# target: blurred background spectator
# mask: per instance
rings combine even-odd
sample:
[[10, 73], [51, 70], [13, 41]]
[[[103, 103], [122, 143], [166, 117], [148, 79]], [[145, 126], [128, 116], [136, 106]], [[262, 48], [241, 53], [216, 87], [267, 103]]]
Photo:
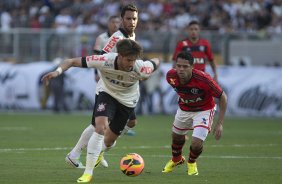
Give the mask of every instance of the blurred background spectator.
[[43, 1], [33, 0], [4, 0], [0, 2], [1, 22], [1, 29], [20, 27], [50, 28], [55, 27], [61, 31], [67, 28], [71, 29], [75, 29], [85, 22], [86, 13], [90, 22], [101, 28], [105, 28], [107, 23], [107, 18], [112, 15], [117, 15], [122, 5], [129, 3], [133, 3], [137, 5], [140, 10], [140, 21], [138, 29], [155, 30], [171, 30], [183, 28], [192, 20], [198, 20], [204, 29], [211, 30], [217, 30], [222, 32], [243, 31], [248, 31], [250, 32], [258, 30], [281, 33], [282, 19], [282, 0], [216, 0], [157, 0], [147, 1], [143, 0], [135, 1], [121, 1], [109, 0], [105, 1], [97, 0], [47, 0]]

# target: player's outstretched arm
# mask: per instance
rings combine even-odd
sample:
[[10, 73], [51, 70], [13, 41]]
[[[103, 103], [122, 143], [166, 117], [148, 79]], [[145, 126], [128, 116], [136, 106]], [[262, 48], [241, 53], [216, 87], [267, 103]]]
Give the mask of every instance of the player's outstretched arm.
[[224, 91], [219, 99], [219, 111], [218, 120], [213, 130], [213, 134], [214, 134], [216, 140], [219, 140], [221, 138], [223, 126], [222, 127], [225, 114], [227, 107], [227, 96]]
[[212, 61], [211, 60], [210, 65], [214, 74], [214, 78], [212, 79], [216, 80], [214, 81], [218, 83], [218, 78], [217, 69], [216, 65], [214, 61]]
[[69, 69], [71, 67], [82, 67], [81, 58], [81, 57], [77, 58], [73, 58], [64, 60], [58, 67], [55, 71], [50, 72], [46, 74], [42, 77], [41, 81], [43, 81], [45, 85], [49, 85], [49, 81], [53, 78], [57, 77], [65, 71]]

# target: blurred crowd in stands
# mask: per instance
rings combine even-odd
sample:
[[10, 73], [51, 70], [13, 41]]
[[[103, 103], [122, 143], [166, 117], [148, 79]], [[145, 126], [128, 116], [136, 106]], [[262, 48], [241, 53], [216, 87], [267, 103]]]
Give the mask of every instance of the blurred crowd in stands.
[[70, 30], [87, 33], [98, 32], [104, 31], [106, 28], [108, 17], [112, 15], [119, 15], [120, 9], [124, 4], [133, 3], [139, 8], [139, 17], [138, 30], [148, 30], [171, 31], [182, 29], [192, 20], [198, 20], [201, 24], [202, 28], [206, 30], [215, 30], [221, 33], [229, 33], [241, 31], [246, 32], [252, 32], [264, 30], [270, 33], [282, 33], [282, 0], [169, 0], [137, 0], [133, 1], [125, 0], [0, 0], [1, 30], [6, 31], [12, 28], [32, 28], [36, 29], [47, 28], [56, 28], [58, 32], [63, 33]]

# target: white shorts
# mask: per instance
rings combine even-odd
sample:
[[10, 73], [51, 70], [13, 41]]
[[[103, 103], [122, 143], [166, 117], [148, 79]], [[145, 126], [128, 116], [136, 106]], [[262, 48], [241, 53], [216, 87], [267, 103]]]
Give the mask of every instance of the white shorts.
[[181, 135], [186, 135], [189, 130], [193, 130], [193, 132], [192, 136], [200, 139], [204, 141], [206, 138], [208, 134], [211, 129], [213, 121], [215, 110], [216, 109], [205, 110], [207, 111], [192, 112], [182, 111], [182, 110], [178, 108], [173, 125], [172, 130], [175, 133]]

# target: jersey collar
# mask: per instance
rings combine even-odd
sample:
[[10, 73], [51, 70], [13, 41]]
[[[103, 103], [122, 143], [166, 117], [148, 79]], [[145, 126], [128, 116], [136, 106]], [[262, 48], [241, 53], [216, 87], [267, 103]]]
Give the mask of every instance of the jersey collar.
[[127, 38], [129, 38], [130, 37], [128, 33], [127, 33], [125, 29], [121, 28], [119, 28], [119, 31]]

